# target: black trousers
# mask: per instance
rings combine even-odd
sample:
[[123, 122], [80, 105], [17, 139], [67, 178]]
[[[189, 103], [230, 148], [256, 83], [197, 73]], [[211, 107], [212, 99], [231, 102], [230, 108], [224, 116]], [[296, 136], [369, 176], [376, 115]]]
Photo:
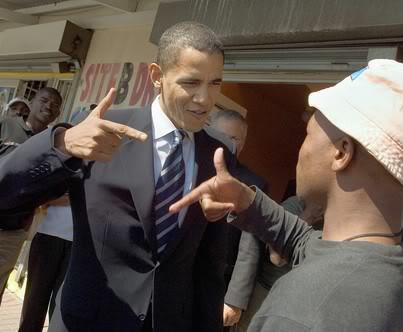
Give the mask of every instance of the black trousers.
[[64, 279], [68, 267], [72, 242], [56, 237], [40, 233], [36, 233], [32, 241], [29, 255], [28, 270], [28, 276], [21, 317], [20, 332], [40, 332], [42, 331], [48, 308], [49, 306], [49, 318], [52, 314], [55, 306], [55, 297]]

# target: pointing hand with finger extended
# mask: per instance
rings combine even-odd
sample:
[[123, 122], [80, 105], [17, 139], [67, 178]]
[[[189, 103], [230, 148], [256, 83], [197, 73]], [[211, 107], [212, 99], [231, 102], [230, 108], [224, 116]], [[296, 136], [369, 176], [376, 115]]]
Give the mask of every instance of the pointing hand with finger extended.
[[255, 193], [251, 188], [231, 176], [227, 169], [224, 158], [224, 153], [222, 148], [218, 148], [215, 152], [214, 157], [214, 164], [216, 171], [216, 176], [204, 182], [170, 207], [170, 213], [178, 213], [181, 209], [199, 201], [206, 219], [212, 222], [220, 219], [230, 211], [240, 212], [248, 208], [254, 199]]
[[103, 119], [104, 114], [112, 104], [116, 93], [116, 89], [111, 89], [105, 98], [99, 104], [88, 116], [87, 118], [77, 125], [64, 131], [58, 133], [55, 137], [55, 147], [64, 153], [75, 157], [87, 160], [104, 161], [108, 161], [112, 159], [113, 155], [120, 145], [125, 135], [129, 138], [144, 141], [147, 139], [147, 135], [144, 133], [128, 126]]

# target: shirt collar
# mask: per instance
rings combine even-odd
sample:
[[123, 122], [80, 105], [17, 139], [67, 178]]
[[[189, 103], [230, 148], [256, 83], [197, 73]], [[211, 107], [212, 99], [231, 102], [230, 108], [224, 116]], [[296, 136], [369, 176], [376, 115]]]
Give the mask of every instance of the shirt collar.
[[[153, 102], [151, 106], [151, 112], [153, 127], [153, 140], [157, 140], [169, 134], [177, 129], [170, 119], [164, 112], [161, 108], [159, 100], [160, 100], [160, 95], [158, 95]], [[193, 142], [194, 140], [194, 133], [187, 131], [185, 131], [187, 137]]]

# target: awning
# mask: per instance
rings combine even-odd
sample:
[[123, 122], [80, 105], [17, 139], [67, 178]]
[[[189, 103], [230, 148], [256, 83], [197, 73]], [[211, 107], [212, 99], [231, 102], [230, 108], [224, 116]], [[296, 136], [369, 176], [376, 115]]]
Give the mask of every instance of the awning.
[[258, 49], [246, 50], [226, 50], [224, 69], [224, 79], [226, 82], [281, 83], [336, 83], [353, 72], [366, 66], [368, 61], [375, 58], [384, 58], [395, 59], [399, 57], [400, 48], [396, 46], [392, 47], [369, 46], [350, 47], [342, 46], [344, 47], [322, 48]]
[[393, 43], [403, 41], [403, 1], [397, 0], [383, 0], [380, 4], [379, 0], [319, 0], [315, 1], [297, 0], [256, 0], [252, 1], [238, 0], [219, 0], [215, 1], [207, 0], [161, 0], [157, 13], [150, 39], [155, 45], [165, 29], [180, 21], [191, 20], [203, 23], [211, 27], [220, 37], [227, 48], [250, 47], [268, 45], [272, 47], [286, 44], [290, 47], [300, 46], [309, 47], [307, 44], [343, 45], [355, 43], [382, 43], [389, 42]]
[[44, 71], [69, 72], [69, 62], [77, 61], [79, 63], [83, 63], [87, 53], [92, 35], [91, 31], [82, 28], [68, 21], [62, 21], [54, 22], [43, 24], [33, 25], [6, 30], [0, 33], [0, 71]]

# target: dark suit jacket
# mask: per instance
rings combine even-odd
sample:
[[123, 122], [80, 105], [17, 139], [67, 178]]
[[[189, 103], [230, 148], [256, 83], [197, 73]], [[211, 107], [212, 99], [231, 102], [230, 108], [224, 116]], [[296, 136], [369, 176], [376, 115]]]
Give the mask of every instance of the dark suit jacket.
[[[28, 209], [64, 192], [67, 186], [69, 190], [74, 222], [74, 237], [70, 264], [61, 297], [62, 320], [70, 331], [140, 331], [152, 296], [152, 306], [155, 332], [172, 331], [221, 331], [224, 290], [223, 276], [226, 244], [226, 226], [225, 222], [207, 223], [198, 204], [190, 206], [177, 238], [171, 240], [159, 264], [156, 258], [156, 244], [152, 208], [154, 186], [151, 112], [148, 107], [144, 110], [109, 111], [107, 117], [116, 122], [125, 123], [148, 134], [149, 138], [145, 143], [126, 139], [110, 163], [94, 162], [84, 167], [82, 161], [74, 158], [64, 162], [60, 156], [51, 146], [52, 133], [47, 131], [34, 137], [0, 161], [0, 186], [11, 188], [7, 195], [0, 189], [0, 215], [18, 209]], [[213, 156], [215, 149], [224, 144], [202, 131], [195, 134], [195, 164], [197, 168], [197, 184], [215, 175]], [[227, 148], [225, 156], [231, 166], [234, 162], [232, 156]]]
[[[20, 144], [24, 142], [33, 136], [33, 132], [26, 124], [22, 117], [7, 117], [0, 119], [0, 158], [2, 158], [6, 155], [11, 152]], [[32, 221], [33, 215], [31, 211], [28, 213], [7, 215], [9, 216], [3, 216], [0, 222], [0, 229], [7, 230], [15, 230], [22, 229], [29, 226]]]

